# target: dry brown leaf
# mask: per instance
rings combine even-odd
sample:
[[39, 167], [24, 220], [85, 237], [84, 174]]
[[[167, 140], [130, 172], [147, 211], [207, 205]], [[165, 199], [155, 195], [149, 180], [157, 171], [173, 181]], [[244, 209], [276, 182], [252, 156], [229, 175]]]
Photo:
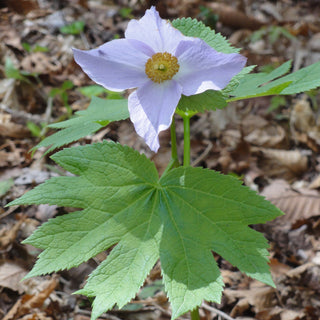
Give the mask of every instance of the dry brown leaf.
[[268, 125], [262, 128], [258, 128], [254, 130], [244, 138], [247, 142], [257, 146], [268, 148], [274, 148], [278, 147], [284, 142], [286, 135], [285, 131], [281, 126], [270, 124], [268, 124]]
[[230, 316], [235, 317], [240, 315], [251, 306], [254, 310], [257, 313], [263, 310], [271, 307], [275, 305], [275, 289], [266, 285], [262, 285], [256, 281], [252, 281], [250, 289], [246, 290], [233, 290], [228, 288], [224, 290], [224, 295], [228, 302], [229, 303], [233, 303], [238, 300], [238, 301], [231, 312]]
[[10, 290], [18, 291], [20, 294], [23, 293], [24, 289], [20, 284], [21, 279], [27, 274], [27, 270], [26, 270], [16, 263], [12, 261], [6, 261], [0, 265], [0, 286], [8, 288], [12, 289]]
[[37, 312], [35, 313], [34, 313], [20, 317], [19, 320], [53, 320], [53, 318], [52, 317], [48, 317], [44, 312]]
[[0, 237], [0, 249], [2, 250], [6, 250], [9, 245], [15, 240], [18, 232], [24, 220], [22, 219], [18, 221], [10, 228], [8, 229], [2, 229], [1, 232], [2, 230]]
[[277, 279], [277, 289], [283, 305], [285, 305], [287, 309], [294, 311], [298, 313], [301, 312], [301, 307], [305, 307], [304, 308], [303, 312], [307, 312], [307, 307], [311, 306], [317, 309], [315, 310], [320, 310], [320, 303], [318, 299], [320, 291], [320, 266], [313, 263], [306, 263], [291, 270], [285, 275], [282, 276]]
[[280, 320], [300, 320], [305, 319], [306, 314], [302, 311], [297, 311], [285, 309], [280, 314]]
[[7, 4], [10, 9], [20, 14], [26, 14], [32, 10], [36, 9], [38, 8], [38, 4], [36, 0], [7, 0]]
[[265, 197], [285, 213], [285, 216], [280, 217], [276, 220], [282, 220], [288, 222], [292, 224], [299, 220], [309, 219], [309, 218], [320, 215], [320, 198], [319, 193], [315, 190], [303, 189], [299, 189], [293, 190], [288, 183], [284, 180], [277, 179], [273, 181], [270, 185], [266, 187], [261, 194]]
[[295, 141], [300, 143], [305, 144], [311, 149], [317, 153], [320, 145], [320, 128], [317, 124], [316, 115], [312, 109], [309, 102], [304, 98], [297, 101], [293, 107], [290, 116], [290, 127], [292, 136]]
[[208, 3], [207, 5], [215, 14], [219, 15], [219, 21], [223, 24], [234, 28], [241, 29], [241, 28], [246, 29], [255, 30], [260, 28], [264, 25], [262, 22], [252, 17], [247, 16], [246, 14], [232, 7], [222, 3], [213, 2], [215, 3]]
[[48, 56], [45, 54], [41, 52], [37, 52], [30, 54], [27, 56], [22, 60], [21, 65], [22, 69], [31, 72], [33, 72], [41, 74], [47, 74], [53, 72], [53, 73], [61, 71], [62, 67], [61, 63], [56, 59], [53, 57]]
[[287, 274], [287, 272], [291, 270], [292, 268], [287, 265], [282, 263], [278, 260], [274, 258], [271, 258], [269, 263], [271, 272], [274, 277], [279, 277], [279, 276]]
[[310, 189], [316, 189], [320, 187], [320, 175], [317, 175], [312, 181], [308, 187]]
[[246, 136], [256, 129], [261, 129], [269, 125], [269, 122], [261, 116], [253, 114], [249, 113], [251, 114], [246, 115], [241, 121], [241, 128], [244, 136]]
[[3, 150], [0, 150], [0, 167], [5, 167], [10, 166], [8, 165], [14, 166], [20, 163], [19, 159], [16, 158], [15, 155], [10, 152], [7, 152]]
[[262, 311], [256, 314], [256, 319], [261, 320], [300, 320], [305, 319], [305, 315], [306, 316], [304, 312], [299, 312], [292, 310], [285, 309], [285, 308], [276, 307], [274, 308], [270, 308]]
[[21, 297], [10, 310], [7, 314], [3, 319], [4, 320], [14, 320], [18, 319], [22, 316], [24, 316], [28, 314], [36, 308], [41, 308], [44, 302], [54, 290], [57, 284], [57, 279], [53, 278], [48, 284], [46, 288], [37, 294], [34, 295], [30, 295], [26, 294]]
[[281, 177], [287, 180], [290, 180], [302, 174], [308, 170], [308, 157], [298, 150], [283, 150], [262, 148], [256, 147], [252, 147], [251, 151], [259, 156], [258, 167], [263, 170], [267, 176], [272, 177]]
[[240, 299], [232, 309], [230, 313], [230, 316], [234, 318], [235, 317], [237, 317], [243, 315], [245, 311], [247, 311], [250, 307], [249, 301], [247, 299], [243, 298], [244, 299]]
[[315, 115], [311, 107], [309, 102], [305, 99], [299, 99], [294, 105], [292, 109], [292, 111], [290, 115], [290, 122], [291, 128], [300, 132], [306, 133], [312, 128], [315, 126], [316, 120]]
[[25, 127], [27, 126], [20, 125], [15, 123], [11, 121], [11, 116], [7, 114], [0, 114], [0, 136], [4, 137], [17, 138], [24, 138], [30, 136], [30, 130]]

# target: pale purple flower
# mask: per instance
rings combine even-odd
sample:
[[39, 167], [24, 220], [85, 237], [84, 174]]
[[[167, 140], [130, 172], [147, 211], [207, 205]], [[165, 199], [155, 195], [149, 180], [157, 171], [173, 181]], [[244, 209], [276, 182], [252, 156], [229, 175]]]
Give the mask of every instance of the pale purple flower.
[[74, 56], [76, 61], [93, 81], [112, 91], [121, 91], [127, 89], [138, 88], [129, 95], [128, 104], [130, 118], [134, 125], [136, 131], [146, 142], [151, 149], [156, 152], [159, 147], [159, 132], [169, 127], [174, 113], [182, 94], [188, 96], [204, 92], [209, 89], [216, 90], [221, 90], [228, 84], [232, 77], [239, 73], [246, 63], [246, 58], [237, 53], [227, 54], [217, 52], [204, 41], [198, 38], [184, 36], [181, 32], [172, 26], [170, 22], [161, 19], [156, 9], [152, 6], [140, 20], [130, 20], [125, 33], [125, 39], [113, 40], [93, 50], [85, 51], [74, 49]]

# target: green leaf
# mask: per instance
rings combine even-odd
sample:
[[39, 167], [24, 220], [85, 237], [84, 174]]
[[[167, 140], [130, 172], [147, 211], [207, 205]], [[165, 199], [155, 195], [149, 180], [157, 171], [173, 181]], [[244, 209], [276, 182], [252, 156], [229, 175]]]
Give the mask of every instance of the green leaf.
[[290, 95], [306, 91], [320, 86], [320, 61], [307, 67], [301, 69], [291, 74], [285, 75], [289, 70], [291, 66], [291, 61], [288, 61], [269, 73], [259, 73], [246, 75], [241, 79], [239, 85], [232, 91], [228, 93], [233, 97], [227, 101], [233, 101], [255, 97], [273, 95]]
[[186, 96], [182, 95], [181, 99], [179, 101], [177, 108], [184, 112], [192, 111], [197, 112], [203, 112], [207, 110], [213, 110], [225, 108], [227, 104], [225, 97], [221, 91], [208, 90], [202, 93], [190, 96]]
[[78, 35], [79, 34], [84, 31], [85, 22], [83, 21], [76, 21], [68, 25], [64, 26], [60, 28], [60, 32], [66, 34]]
[[30, 44], [25, 42], [22, 42], [22, 46], [26, 52], [27, 51], [29, 53], [33, 52], [32, 51], [32, 48]]
[[109, 122], [127, 119], [129, 115], [127, 104], [127, 100], [107, 100], [94, 97], [86, 110], [75, 112], [76, 116], [74, 118], [61, 122], [48, 125], [49, 128], [63, 129], [47, 137], [32, 149], [37, 149], [41, 147], [51, 147], [45, 152], [47, 153], [52, 151], [57, 148], [70, 143], [86, 136], [92, 134], [108, 124]]
[[73, 88], [74, 86], [73, 82], [69, 80], [65, 80], [67, 81], [64, 81], [61, 87], [62, 90], [68, 90]]
[[228, 53], [237, 53], [241, 50], [232, 46], [221, 34], [216, 32], [203, 24], [202, 22], [195, 19], [187, 18], [182, 18], [180, 19], [176, 19], [172, 21], [172, 25], [184, 34], [184, 35], [192, 37], [197, 37], [203, 40], [214, 49], [219, 52]]
[[320, 70], [320, 61], [307, 67], [301, 69], [282, 78], [281, 81], [291, 81], [291, 84], [280, 93], [284, 95], [289, 95], [298, 93], [314, 89], [320, 86], [320, 76], [319, 78]]
[[24, 81], [25, 82], [30, 83], [29, 79], [22, 75], [21, 71], [16, 68], [15, 67], [11, 59], [10, 58], [6, 58], [5, 63], [5, 74], [7, 78], [12, 78], [18, 80]]
[[90, 98], [91, 98], [94, 96], [99, 96], [105, 94], [107, 94], [107, 98], [110, 99], [123, 99], [121, 92], [114, 92], [107, 89], [99, 85], [88, 85], [90, 86], [86, 86], [78, 88], [78, 89], [80, 92], [82, 94]]
[[14, 184], [14, 180], [12, 179], [8, 179], [6, 180], [0, 181], [0, 197], [1, 197], [7, 193]]
[[41, 45], [36, 44], [34, 48], [31, 50], [34, 52], [48, 52], [49, 50], [49, 48], [44, 46], [39, 46]]
[[288, 61], [269, 73], [263, 73], [249, 74], [243, 77], [240, 81], [239, 85], [229, 94], [236, 97], [229, 100], [231, 101], [243, 99], [274, 94], [279, 94], [284, 88], [290, 84], [290, 81], [281, 82], [274, 85], [273, 80], [282, 76], [288, 72], [291, 66], [291, 61]]
[[29, 121], [27, 122], [27, 126], [30, 131], [32, 135], [32, 136], [36, 137], [40, 137], [41, 135], [42, 128], [33, 122]]
[[155, 280], [154, 282], [150, 284], [143, 287], [139, 293], [139, 298], [144, 300], [145, 299], [152, 297], [157, 293], [160, 291], [164, 291], [164, 287], [162, 281], [160, 280]]
[[219, 303], [223, 286], [222, 278], [211, 251], [215, 251], [248, 275], [273, 286], [267, 262], [267, 242], [261, 234], [248, 227], [248, 225], [266, 222], [282, 214], [279, 210], [247, 187], [243, 187], [238, 179], [201, 168], [183, 167], [173, 169], [159, 179], [155, 165], [143, 155], [127, 147], [107, 141], [102, 143], [65, 149], [52, 156], [53, 160], [76, 176], [55, 177], [51, 179], [14, 201], [9, 205], [47, 203], [84, 209], [61, 216], [44, 223], [25, 243], [44, 249], [29, 276], [39, 275], [76, 266], [103, 251], [115, 245], [110, 254], [89, 277], [86, 286], [79, 293], [94, 297], [92, 319], [96, 319], [102, 313], [116, 304], [120, 308], [130, 301], [138, 291], [149, 271], [160, 256], [164, 285], [172, 306], [172, 317], [175, 318], [199, 305], [203, 299]]
[[254, 65], [250, 66], [248, 66], [242, 69], [237, 75], [233, 77], [227, 86], [222, 90], [222, 94], [224, 95], [226, 99], [229, 97], [230, 93], [231, 92], [237, 88], [239, 84], [241, 79], [252, 71], [256, 66]]

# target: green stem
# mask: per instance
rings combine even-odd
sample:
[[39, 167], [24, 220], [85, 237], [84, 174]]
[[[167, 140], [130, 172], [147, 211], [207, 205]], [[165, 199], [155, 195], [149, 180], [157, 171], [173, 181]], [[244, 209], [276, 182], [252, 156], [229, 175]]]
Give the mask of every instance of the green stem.
[[178, 161], [177, 143], [176, 135], [175, 120], [173, 115], [171, 126], [170, 128], [171, 138], [171, 151], [172, 159]]
[[173, 115], [172, 121], [171, 128], [170, 126], [171, 138], [171, 159], [168, 165], [162, 175], [164, 175], [172, 169], [180, 166], [179, 159], [178, 160], [177, 143], [176, 136], [175, 121], [174, 117]]
[[191, 313], [191, 320], [200, 320], [199, 312], [199, 308], [197, 307], [189, 313]]
[[186, 112], [183, 116], [184, 134], [184, 160], [183, 165], [186, 166], [190, 166], [190, 119], [191, 117]]

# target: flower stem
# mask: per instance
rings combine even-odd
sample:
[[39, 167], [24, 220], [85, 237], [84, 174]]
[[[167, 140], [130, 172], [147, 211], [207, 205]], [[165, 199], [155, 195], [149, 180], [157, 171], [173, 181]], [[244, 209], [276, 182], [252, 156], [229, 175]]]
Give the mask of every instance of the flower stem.
[[176, 137], [175, 120], [173, 115], [172, 121], [171, 128], [170, 126], [171, 140], [171, 159], [168, 165], [162, 175], [163, 176], [168, 173], [171, 169], [179, 167], [180, 165], [178, 157], [177, 146]]
[[190, 311], [191, 316], [191, 320], [200, 320], [199, 312], [199, 308], [197, 306], [194, 310]]
[[178, 161], [177, 144], [176, 135], [175, 120], [173, 115], [171, 126], [170, 128], [171, 138], [171, 156], [172, 160], [176, 160]]
[[184, 134], [184, 158], [183, 165], [186, 166], [190, 166], [190, 120], [191, 116], [189, 114], [185, 113], [183, 116]]

